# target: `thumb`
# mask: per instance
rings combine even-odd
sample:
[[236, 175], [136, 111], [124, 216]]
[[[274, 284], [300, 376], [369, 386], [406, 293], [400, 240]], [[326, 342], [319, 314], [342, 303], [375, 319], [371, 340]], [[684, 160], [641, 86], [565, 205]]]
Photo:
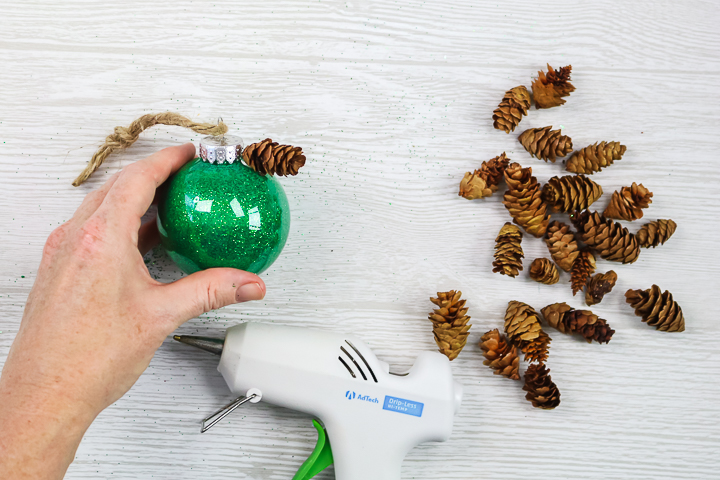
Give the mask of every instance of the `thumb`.
[[162, 303], [170, 317], [176, 320], [177, 326], [192, 318], [212, 310], [231, 304], [263, 299], [266, 289], [264, 282], [256, 275], [245, 271], [229, 268], [213, 268], [194, 273], [175, 282], [161, 286]]

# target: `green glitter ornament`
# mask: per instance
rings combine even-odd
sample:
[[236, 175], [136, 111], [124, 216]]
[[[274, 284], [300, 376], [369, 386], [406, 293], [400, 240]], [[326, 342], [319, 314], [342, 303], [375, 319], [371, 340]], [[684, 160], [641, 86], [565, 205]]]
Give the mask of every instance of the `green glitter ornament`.
[[226, 135], [222, 137], [204, 137], [200, 144], [200, 156], [184, 166], [168, 181], [159, 195], [157, 222], [162, 244], [175, 263], [188, 274], [211, 267], [231, 267], [258, 274], [267, 269], [279, 256], [286, 242], [290, 224], [290, 215], [288, 201], [282, 186], [273, 176], [259, 174], [240, 161], [243, 145], [239, 137]]

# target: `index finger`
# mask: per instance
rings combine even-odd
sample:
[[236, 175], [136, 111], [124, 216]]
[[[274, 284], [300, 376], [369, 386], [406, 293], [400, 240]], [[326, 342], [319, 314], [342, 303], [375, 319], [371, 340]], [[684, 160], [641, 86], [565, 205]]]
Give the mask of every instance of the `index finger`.
[[140, 220], [152, 203], [157, 188], [184, 165], [195, 157], [195, 147], [191, 142], [180, 146], [165, 148], [144, 159], [126, 167], [108, 193], [98, 211], [111, 211], [113, 218], [131, 228], [136, 232], [140, 224]]

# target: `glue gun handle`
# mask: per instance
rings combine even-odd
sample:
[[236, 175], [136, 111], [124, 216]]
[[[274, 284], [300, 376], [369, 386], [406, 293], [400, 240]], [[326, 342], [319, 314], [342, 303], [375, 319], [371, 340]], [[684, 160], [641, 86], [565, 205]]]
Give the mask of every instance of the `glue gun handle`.
[[411, 446], [407, 447], [398, 442], [393, 442], [386, 436], [374, 435], [365, 428], [358, 430], [350, 429], [347, 425], [341, 426], [326, 424], [327, 430], [334, 460], [336, 480], [401, 480], [401, 466], [404, 458]]

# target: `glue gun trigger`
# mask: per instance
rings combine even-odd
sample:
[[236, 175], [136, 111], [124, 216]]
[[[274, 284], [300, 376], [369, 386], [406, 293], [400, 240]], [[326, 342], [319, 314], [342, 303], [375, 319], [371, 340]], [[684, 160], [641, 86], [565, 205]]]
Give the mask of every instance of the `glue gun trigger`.
[[326, 430], [317, 421], [313, 419], [313, 425], [316, 429], [318, 433], [318, 441], [313, 451], [310, 456], [302, 465], [292, 480], [308, 480], [320, 473], [334, 462], [330, 445]]

